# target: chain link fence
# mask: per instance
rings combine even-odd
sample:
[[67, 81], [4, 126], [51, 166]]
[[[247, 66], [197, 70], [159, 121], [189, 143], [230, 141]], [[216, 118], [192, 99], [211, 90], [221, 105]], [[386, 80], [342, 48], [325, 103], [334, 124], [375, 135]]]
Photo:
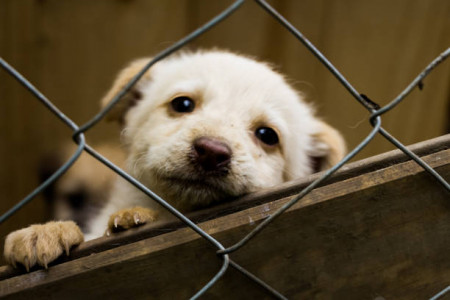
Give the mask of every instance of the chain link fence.
[[[424, 78], [450, 55], [450, 47], [432, 61], [399, 95], [386, 105], [381, 107], [365, 95], [357, 91], [314, 45], [304, 37], [300, 31], [293, 26], [271, 6], [263, 0], [254, 0], [258, 5], [281, 24], [311, 52], [336, 78], [359, 103], [370, 112], [370, 122], [373, 128], [361, 142], [345, 156], [342, 160], [305, 188], [277, 211], [268, 217], [234, 245], [227, 247], [207, 233], [160, 197], [97, 152], [85, 142], [84, 133], [93, 127], [108, 114], [108, 113], [145, 73], [154, 64], [170, 55], [218, 24], [239, 9], [246, 0], [239, 0], [234, 2], [227, 8], [204, 25], [156, 55], [112, 100], [106, 107], [86, 123], [80, 126], [76, 124], [62, 112], [33, 85], [4, 60], [0, 57], [0, 66], [30, 92], [45, 106], [72, 130], [72, 138], [78, 145], [77, 149], [70, 159], [42, 184], [0, 217], [0, 224], [2, 223], [35, 197], [66, 172], [81, 155], [84, 150], [135, 186], [183, 222], [203, 238], [216, 247], [218, 255], [222, 261], [222, 266], [218, 273], [191, 298], [196, 299], [201, 296], [223, 276], [230, 266], [245, 275], [264, 288], [271, 295], [279, 299], [287, 299], [282, 294], [248, 271], [230, 259], [229, 255], [243, 247], [251, 241], [253, 237], [270, 225], [275, 218], [279, 217], [288, 209], [328, 178], [369, 144], [376, 135], [380, 134], [428, 172], [444, 190], [450, 191], [450, 184], [440, 175], [420, 158], [403, 145], [381, 126], [383, 114], [395, 108], [415, 87], [422, 88]], [[450, 286], [430, 298], [433, 300], [438, 299], [450, 292]]]

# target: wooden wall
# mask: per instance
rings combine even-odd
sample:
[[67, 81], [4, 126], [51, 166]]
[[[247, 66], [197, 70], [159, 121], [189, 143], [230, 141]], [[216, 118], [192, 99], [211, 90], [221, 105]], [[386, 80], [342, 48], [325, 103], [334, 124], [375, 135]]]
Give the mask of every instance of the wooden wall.
[[[21, 72], [64, 112], [76, 122], [84, 123], [99, 109], [98, 101], [107, 89], [117, 71], [133, 58], [152, 55], [168, 46], [208, 20], [232, 1], [184, 0], [77, 0], [1, 0], [0, 5], [0, 55]], [[385, 104], [397, 95], [429, 62], [450, 45], [450, 2], [446, 0], [381, 0], [367, 1], [351, 0], [341, 1], [325, 0], [283, 1], [270, 2], [318, 47], [358, 90], [381, 104]], [[241, 9], [223, 23], [195, 41], [190, 47], [219, 47], [250, 54], [275, 63], [281, 71], [288, 74], [298, 89], [304, 91], [323, 118], [343, 132], [351, 149], [369, 132], [368, 114], [346, 91], [328, 71], [292, 36], [251, 1], [247, 1]], [[70, 140], [70, 131], [6, 74], [0, 70], [0, 213], [4, 212], [36, 186], [36, 168], [42, 153], [58, 146], [61, 142]], [[447, 133], [449, 127], [450, 63], [446, 62], [430, 75], [424, 82], [424, 91], [416, 90], [397, 108], [383, 117], [383, 126], [405, 144], [409, 144]], [[11, 230], [45, 219], [46, 213], [41, 199], [37, 199], [0, 227], [0, 238]], [[107, 139], [116, 139], [118, 129], [114, 125], [102, 123], [87, 134], [87, 140], [95, 143]], [[358, 158], [367, 157], [393, 148], [381, 138], [377, 138]]]

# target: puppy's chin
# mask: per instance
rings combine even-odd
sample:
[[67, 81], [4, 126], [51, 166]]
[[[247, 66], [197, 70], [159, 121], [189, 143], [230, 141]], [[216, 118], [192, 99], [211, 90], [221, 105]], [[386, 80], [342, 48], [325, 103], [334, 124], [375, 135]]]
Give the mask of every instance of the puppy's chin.
[[226, 201], [226, 199], [230, 199], [239, 196], [223, 186], [215, 184], [211, 182], [201, 180], [180, 178], [178, 177], [167, 177], [158, 179], [158, 189], [163, 197], [178, 209], [185, 212], [208, 206], [219, 201]]
[[140, 164], [138, 168], [133, 169], [132, 175], [170, 204], [182, 212], [186, 212], [205, 207], [217, 202], [221, 202], [229, 200], [250, 192], [255, 183], [251, 181], [249, 175], [242, 176], [240, 171], [231, 168], [208, 171], [203, 170], [194, 164], [186, 157], [175, 162], [170, 160], [173, 155], [168, 157], [164, 164], [152, 164], [153, 159], [149, 159], [147, 164]]

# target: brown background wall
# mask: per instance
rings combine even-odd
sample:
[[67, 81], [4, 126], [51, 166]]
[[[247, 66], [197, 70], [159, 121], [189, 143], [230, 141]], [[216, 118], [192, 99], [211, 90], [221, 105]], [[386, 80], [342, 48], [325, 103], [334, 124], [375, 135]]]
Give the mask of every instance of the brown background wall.
[[[21, 72], [64, 112], [76, 122], [80, 124], [90, 119], [99, 108], [98, 101], [108, 88], [116, 72], [132, 59], [157, 53], [208, 20], [232, 1], [185, 0], [155, 1], [143, 0], [20, 0], [1, 0], [0, 5], [0, 56]], [[358, 90], [381, 104], [386, 104], [397, 95], [429, 62], [450, 45], [450, 2], [446, 0], [379, 0], [371, 1], [349, 0], [325, 0], [283, 1], [270, 2], [325, 54], [353, 85]], [[321, 116], [345, 135], [351, 149], [370, 131], [367, 111], [360, 106], [325, 68], [292, 36], [253, 2], [249, 0], [241, 9], [224, 22], [191, 44], [190, 48], [220, 47], [256, 56], [274, 63], [292, 79], [298, 89], [305, 92], [309, 100], [315, 104]], [[0, 213], [4, 212], [33, 189], [37, 185], [36, 168], [42, 153], [55, 148], [62, 142], [70, 140], [70, 131], [3, 71], [0, 72]], [[426, 78], [424, 91], [415, 90], [403, 103], [383, 117], [383, 126], [406, 145], [447, 133], [449, 128], [450, 64], [446, 62]], [[11, 230], [45, 219], [46, 215], [42, 199], [37, 199], [0, 227], [0, 238]], [[102, 123], [87, 134], [88, 141], [97, 143], [106, 139], [116, 139], [118, 128], [111, 124]], [[362, 158], [394, 148], [381, 138], [377, 138], [357, 158]]]

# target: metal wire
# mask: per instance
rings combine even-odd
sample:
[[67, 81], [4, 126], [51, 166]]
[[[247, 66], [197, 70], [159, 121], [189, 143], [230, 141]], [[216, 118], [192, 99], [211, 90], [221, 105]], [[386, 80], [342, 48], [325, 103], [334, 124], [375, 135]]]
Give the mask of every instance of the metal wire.
[[402, 151], [402, 152], [408, 156], [428, 172], [435, 179], [448, 191], [450, 191], [450, 186], [448, 182], [437, 172], [419, 157], [414, 153], [408, 149], [391, 135], [386, 131], [382, 128], [380, 130], [380, 134], [381, 134], [389, 141]]
[[[272, 222], [328, 178], [362, 150], [379, 133], [403, 152], [428, 172], [448, 191], [450, 190], [449, 184], [432, 168], [420, 158], [408, 149], [381, 127], [381, 116], [395, 107], [438, 65], [444, 61], [450, 54], [450, 48], [443, 52], [434, 60], [412, 81], [410, 85], [388, 104], [381, 108], [368, 101], [367, 97], [360, 94], [331, 63], [302, 33], [291, 24], [271, 6], [263, 0], [254, 0], [258, 5], [279, 22], [301, 42], [337, 79], [359, 103], [371, 112], [369, 120], [373, 128], [364, 140], [338, 163], [313, 182], [274, 213], [264, 220], [253, 230], [235, 244], [227, 248], [156, 194], [134, 178], [119, 168], [97, 152], [85, 142], [84, 133], [98, 123], [120, 100], [154, 64], [175, 52], [225, 19], [238, 9], [245, 0], [237, 0], [208, 22], [155, 56], [148, 64], [119, 91], [107, 106], [85, 124], [79, 127], [66, 116], [29, 82], [13, 68], [0, 58], [0, 65], [5, 70], [29, 91], [54, 114], [73, 130], [73, 137], [78, 146], [72, 157], [47, 180], [11, 209], [0, 217], [0, 224], [26, 204], [69, 169], [81, 154], [85, 151], [139, 189], [183, 222], [203, 238], [213, 245], [222, 260], [222, 265], [220, 269], [191, 299], [198, 299], [224, 275], [230, 266], [237, 270], [262, 287], [273, 296], [279, 299], [287, 299], [282, 294], [254, 275], [230, 259], [229, 254], [241, 248]], [[450, 286], [430, 299], [434, 300], [439, 298], [450, 290]]]
[[160, 60], [168, 56], [206, 32], [229, 16], [239, 8], [243, 4], [245, 0], [238, 0], [201, 27], [197, 29], [190, 34], [178, 41], [155, 56], [138, 74], [134, 76], [110, 102], [107, 106], [103, 109], [93, 118], [85, 124], [81, 128], [73, 134], [76, 135], [80, 132], [84, 132], [93, 126], [106, 116], [106, 115], [116, 104], [137, 82], [148, 70], [153, 65]]
[[411, 93], [414, 88], [420, 84], [423, 80], [430, 72], [447, 58], [450, 54], [450, 48], [448, 48], [444, 51], [436, 58], [416, 77], [397, 97], [384, 107], [378, 110], [374, 115], [375, 116], [381, 115], [390, 110], [400, 103], [407, 95]]
[[[371, 120], [379, 116], [392, 109], [404, 99], [416, 86], [420, 84], [425, 77], [438, 65], [446, 59], [450, 54], [450, 48], [443, 52], [426, 67], [401, 94], [390, 103], [384, 107], [375, 111], [371, 105], [368, 105], [361, 95], [316, 47], [297, 29], [270, 5], [263, 0], [255, 0], [258, 4], [278, 21], [286, 28], [310, 50], [314, 56], [318, 58], [319, 60], [342, 84], [363, 106], [373, 113], [371, 116]], [[381, 127], [380, 132], [383, 136], [415, 161], [429, 173], [450, 192], [450, 185], [433, 169], [420, 158], [391, 136]]]
[[[423, 80], [430, 72], [447, 58], [450, 54], [450, 47], [443, 52], [426, 67], [395, 99], [385, 106], [379, 109], [371, 115], [371, 120], [391, 110], [403, 100], [414, 88], [420, 84]], [[427, 164], [418, 156], [408, 149], [382, 128], [381, 128], [380, 132], [384, 137], [398, 148], [412, 159], [423, 168], [430, 174], [448, 191], [450, 191], [450, 185], [443, 177]]]
[[370, 120], [374, 122], [374, 128], [368, 136], [341, 161], [326, 172], [319, 178], [313, 182], [295, 197], [266, 219], [237, 243], [225, 250], [218, 250], [219, 254], [228, 254], [235, 251], [244, 245], [276, 218], [296, 203], [321, 183], [329, 177], [364, 148], [372, 139], [379, 132], [387, 139], [408, 155], [435, 178], [448, 190], [450, 185], [433, 169], [416, 155], [410, 151], [394, 138], [381, 128], [381, 122], [379, 116], [393, 108], [396, 105], [434, 68], [447, 57], [449, 51], [445, 51], [426, 68], [397, 98], [385, 107], [375, 111], [372, 106], [368, 105], [367, 103], [338, 70], [326, 59], [314, 45], [308, 41], [305, 37], [271, 6], [262, 0], [254, 0], [259, 4], [271, 15], [273, 16], [309, 49], [333, 74], [361, 104], [372, 112]]
[[281, 294], [281, 293], [269, 286], [263, 281], [261, 279], [250, 273], [237, 264], [232, 261], [230, 261], [230, 265], [240, 272], [245, 275], [253, 281], [261, 286], [274, 296], [275, 298], [283, 300], [287, 300], [287, 298]]
[[344, 77], [331, 63], [305, 36], [278, 12], [264, 0], [255, 0], [267, 13], [273, 17], [291, 33], [322, 63], [341, 83], [358, 101], [370, 111], [371, 108], [356, 90]]
[[267, 226], [276, 218], [296, 203], [310, 192], [321, 183], [329, 177], [336, 171], [352, 158], [364, 148], [374, 137], [378, 131], [381, 125], [381, 119], [377, 118], [377, 123], [375, 127], [367, 137], [354, 149], [337, 164], [330, 169], [326, 171], [323, 175], [309, 185], [304, 189], [296, 196], [291, 200], [284, 205], [273, 214], [268, 217], [246, 236], [234, 245], [224, 250], [219, 250], [218, 253], [221, 254], [228, 254], [235, 251], [244, 245], [257, 234], [263, 230]]
[[440, 298], [446, 294], [446, 293], [450, 292], [450, 286], [447, 287], [443, 290], [442, 291], [435, 295], [431, 298], [428, 300], [436, 300]]
[[[152, 191], [147, 188], [138, 181], [106, 159], [85, 143], [84, 132], [91, 128], [100, 121], [133, 86], [145, 73], [150, 67], [158, 61], [166, 57], [197, 37], [213, 27], [237, 10], [245, 0], [238, 0], [207, 23], [160, 53], [139, 72], [113, 99], [104, 109], [85, 124], [79, 128], [75, 123], [68, 118], [41, 93], [19, 73], [0, 58], [0, 62], [3, 68], [36, 96], [46, 107], [74, 130], [73, 136], [75, 140], [79, 145], [75, 154], [56, 172], [35, 190], [11, 209], [0, 217], [0, 223], [6, 220], [63, 174], [78, 158], [84, 149], [91, 155], [113, 170], [125, 179], [138, 188], [182, 221], [200, 235], [219, 249], [223, 251], [224, 247], [220, 243], [209, 235]], [[228, 255], [222, 255], [223, 263], [222, 267], [216, 275], [197, 293], [191, 299], [196, 299], [206, 292], [226, 271], [230, 262]], [[250, 278], [257, 278], [255, 276], [237, 264], [233, 262], [232, 266]], [[275, 290], [261, 280], [258, 280], [258, 284], [262, 286], [267, 290], [274, 293], [274, 296], [278, 297], [279, 293], [274, 292]]]
[[[84, 135], [79, 135], [79, 145], [76, 151], [67, 162], [39, 186], [0, 217], [0, 224], [1, 224], [32, 200], [36, 196], [44, 190], [58, 178], [63, 175], [78, 158], [82, 153], [85, 142]], [[74, 130], [78, 130], [76, 124], [65, 115], [55, 106], [25, 78], [16, 70], [0, 57], [0, 64], [4, 70], [25, 87], [29, 91], [63, 122]]]

